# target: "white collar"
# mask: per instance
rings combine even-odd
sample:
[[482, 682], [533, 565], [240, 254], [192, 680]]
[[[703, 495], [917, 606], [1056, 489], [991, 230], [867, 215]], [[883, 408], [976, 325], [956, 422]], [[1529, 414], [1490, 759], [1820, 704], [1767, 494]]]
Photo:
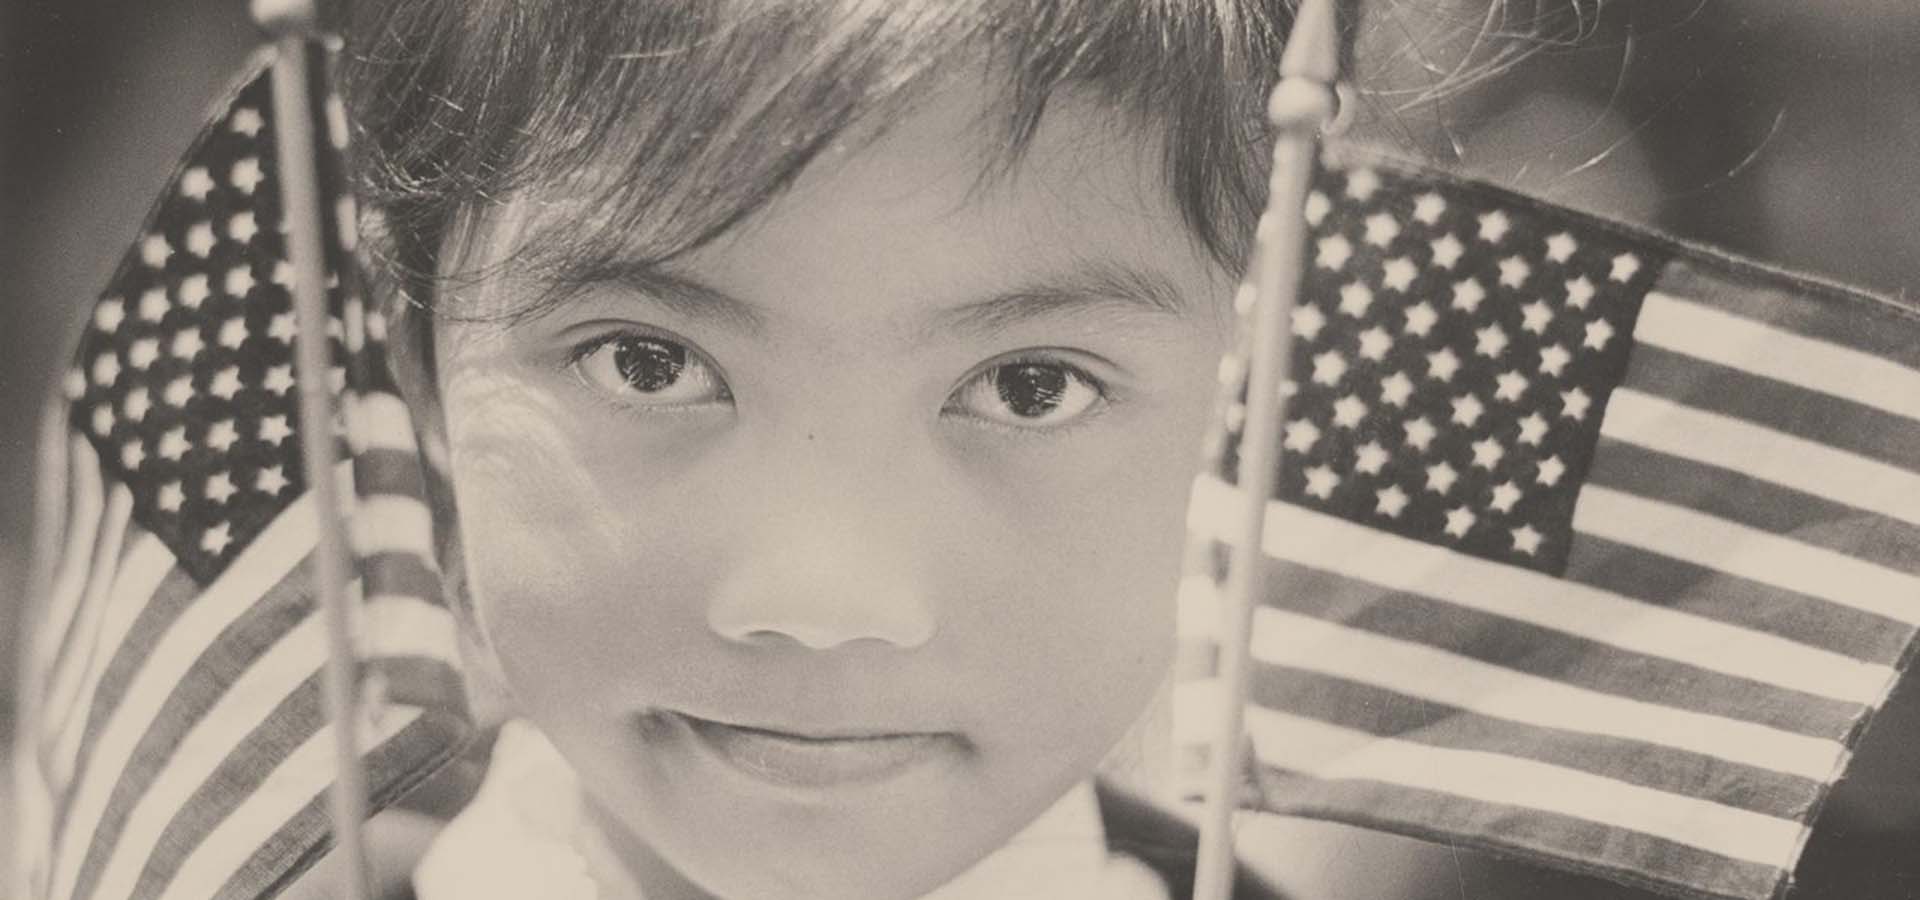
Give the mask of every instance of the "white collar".
[[[535, 727], [517, 719], [503, 726], [479, 792], [436, 838], [415, 869], [413, 881], [418, 900], [518, 900], [535, 895], [563, 900], [643, 900], [636, 886], [605, 884], [607, 867], [592, 867], [575, 844], [584, 832], [577, 781], [569, 765]], [[1168, 894], [1156, 875], [1133, 858], [1109, 853], [1092, 781], [1078, 784], [1001, 848], [922, 900], [1092, 900], [1167, 900]]]

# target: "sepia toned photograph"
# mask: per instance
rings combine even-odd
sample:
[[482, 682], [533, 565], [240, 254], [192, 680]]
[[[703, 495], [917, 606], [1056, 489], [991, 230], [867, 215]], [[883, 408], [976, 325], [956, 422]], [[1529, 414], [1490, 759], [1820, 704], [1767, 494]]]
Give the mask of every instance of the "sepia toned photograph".
[[1920, 266], [1920, 6], [1878, 0], [7, 0], [0, 22], [0, 702], [0, 900], [1920, 900]]

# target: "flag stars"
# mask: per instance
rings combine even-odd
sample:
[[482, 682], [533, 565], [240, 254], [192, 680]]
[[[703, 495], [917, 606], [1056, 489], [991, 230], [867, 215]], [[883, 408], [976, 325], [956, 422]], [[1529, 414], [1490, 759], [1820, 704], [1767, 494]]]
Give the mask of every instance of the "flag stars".
[[69, 401], [80, 400], [86, 393], [88, 385], [88, 380], [84, 372], [76, 368], [68, 370], [62, 381], [64, 395]]
[[1474, 395], [1466, 394], [1455, 398], [1451, 401], [1452, 411], [1451, 421], [1462, 426], [1471, 427], [1481, 418], [1485, 411], [1483, 403]]
[[1414, 386], [1410, 378], [1404, 372], [1395, 372], [1380, 381], [1380, 390], [1382, 402], [1404, 408], [1413, 391]]
[[1404, 293], [1410, 289], [1417, 275], [1418, 269], [1411, 260], [1405, 257], [1397, 257], [1384, 263], [1382, 267], [1382, 283], [1385, 288]]
[[92, 417], [92, 424], [94, 433], [102, 438], [109, 435], [117, 420], [109, 404], [102, 404], [94, 409]]
[[198, 355], [204, 347], [204, 343], [199, 332], [196, 328], [186, 328], [174, 334], [170, 345], [170, 349], [173, 356], [180, 359], [189, 360]]
[[1584, 346], [1596, 350], [1603, 350], [1608, 342], [1614, 336], [1614, 330], [1611, 324], [1603, 319], [1597, 319], [1588, 323], [1585, 329]]
[[135, 369], [146, 370], [160, 355], [159, 341], [155, 338], [148, 337], [136, 340], [128, 347], [128, 365]]
[[256, 476], [254, 486], [257, 491], [272, 496], [276, 496], [288, 487], [289, 481], [286, 477], [282, 466], [276, 465], [259, 470]]
[[1458, 473], [1452, 466], [1443, 460], [1427, 467], [1426, 472], [1426, 489], [1432, 492], [1444, 496], [1450, 491], [1457, 481]]
[[1361, 473], [1371, 475], [1379, 475], [1390, 456], [1376, 439], [1356, 448], [1355, 470]]
[[1309, 225], [1318, 226], [1331, 209], [1331, 203], [1328, 197], [1322, 192], [1315, 190], [1310, 193], [1304, 206], [1304, 216]]
[[1291, 329], [1294, 336], [1307, 341], [1313, 341], [1326, 324], [1326, 315], [1315, 304], [1303, 304], [1294, 310], [1291, 322]]
[[1404, 510], [1410, 500], [1407, 494], [1397, 485], [1390, 485], [1376, 492], [1376, 513], [1396, 520]]
[[230, 525], [225, 522], [221, 522], [206, 530], [202, 535], [200, 546], [203, 551], [209, 554], [217, 556], [223, 553], [231, 542]]
[[1523, 323], [1523, 329], [1538, 335], [1543, 335], [1553, 319], [1553, 313], [1551, 307], [1543, 301], [1537, 299], [1522, 307]]
[[126, 470], [138, 470], [146, 459], [146, 452], [141, 440], [135, 439], [124, 443], [121, 448], [121, 462]]
[[1496, 377], [1495, 398], [1511, 403], [1517, 403], [1522, 397], [1528, 385], [1528, 379], [1517, 371], [1509, 370]]
[[1310, 420], [1296, 419], [1288, 422], [1284, 429], [1283, 445], [1287, 449], [1300, 454], [1308, 453], [1321, 437], [1320, 429]]
[[237, 161], [230, 170], [229, 180], [241, 193], [251, 195], [257, 186], [264, 178], [258, 159], [254, 157], [246, 157]]
[[1584, 276], [1570, 280], [1566, 283], [1567, 301], [1569, 307], [1576, 309], [1585, 309], [1596, 293], [1596, 288], [1590, 279]]
[[1430, 244], [1432, 255], [1432, 264], [1438, 268], [1450, 270], [1456, 265], [1464, 252], [1464, 246], [1458, 238], [1450, 233], [1434, 240]]
[[1348, 196], [1356, 200], [1364, 201], [1370, 198], [1380, 187], [1380, 180], [1376, 172], [1369, 168], [1360, 168], [1351, 172], [1348, 178], [1345, 191]]
[[1317, 243], [1316, 264], [1322, 268], [1338, 271], [1344, 267], [1352, 254], [1352, 246], [1344, 236], [1334, 235], [1322, 239]]
[[126, 394], [122, 403], [123, 416], [128, 420], [135, 422], [143, 421], [151, 409], [151, 401], [149, 393], [145, 387], [135, 387]]
[[223, 400], [231, 400], [238, 392], [242, 386], [239, 375], [239, 369], [234, 366], [229, 366], [216, 373], [209, 386], [208, 391]]
[[1505, 454], [1505, 450], [1495, 438], [1489, 436], [1472, 444], [1473, 456], [1473, 465], [1491, 471], [1496, 467]]
[[1545, 244], [1545, 250], [1547, 258], [1556, 263], [1566, 263], [1578, 248], [1578, 242], [1570, 233], [1560, 232], [1547, 238]]
[[94, 313], [94, 323], [99, 330], [106, 333], [113, 333], [124, 320], [124, 306], [117, 298], [101, 301], [96, 307]]
[[185, 498], [183, 487], [179, 481], [171, 481], [161, 486], [158, 490], [156, 498], [156, 504], [159, 510], [170, 513], [178, 513], [183, 506]]
[[1498, 265], [1500, 273], [1498, 282], [1503, 286], [1514, 289], [1522, 288], [1531, 273], [1531, 268], [1525, 260], [1518, 256], [1509, 256], [1501, 261]]
[[149, 322], [160, 322], [170, 308], [164, 289], [156, 287], [148, 290], [142, 294], [139, 304], [139, 314], [142, 319]]
[[290, 365], [283, 364], [269, 368], [264, 378], [263, 385], [266, 389], [277, 395], [285, 395], [287, 391], [293, 387], [295, 382]]
[[251, 241], [258, 232], [258, 228], [253, 213], [249, 211], [242, 211], [230, 217], [227, 226], [228, 236], [233, 240], [244, 244]]
[[247, 266], [241, 265], [228, 270], [225, 276], [223, 287], [226, 295], [236, 299], [244, 299], [252, 289], [255, 283], [251, 272]]
[[1487, 243], [1497, 245], [1504, 239], [1511, 226], [1511, 222], [1504, 212], [1496, 210], [1484, 214], [1478, 217], [1479, 238]]
[[247, 337], [246, 323], [243, 318], [236, 316], [227, 319], [222, 323], [217, 336], [217, 341], [221, 346], [232, 349], [239, 349]]
[[217, 503], [225, 503], [237, 490], [228, 473], [224, 472], [217, 472], [207, 477], [202, 493], [207, 500]]
[[1400, 224], [1388, 213], [1378, 213], [1366, 218], [1364, 240], [1369, 244], [1383, 248], [1388, 247], [1400, 231]]
[[1345, 358], [1337, 351], [1329, 350], [1314, 356], [1313, 361], [1313, 371], [1312, 380], [1316, 383], [1331, 387], [1337, 385], [1349, 368]]
[[118, 357], [111, 353], [104, 353], [96, 357], [91, 370], [94, 383], [102, 387], [111, 386], [117, 379], [122, 370]]
[[140, 250], [143, 262], [148, 266], [156, 269], [164, 266], [172, 254], [173, 249], [164, 236], [157, 234], [149, 234], [141, 240]]
[[1393, 345], [1393, 337], [1383, 328], [1376, 325], [1358, 334], [1359, 353], [1362, 358], [1374, 361], [1382, 361]]
[[271, 338], [282, 343], [291, 343], [295, 336], [296, 331], [295, 316], [289, 312], [283, 312], [277, 314], [270, 320], [267, 335]]
[[1333, 404], [1333, 423], [1337, 426], [1351, 430], [1358, 427], [1363, 420], [1368, 410], [1367, 404], [1349, 393]]
[[1355, 281], [1346, 285], [1341, 289], [1339, 307], [1341, 312], [1356, 319], [1363, 318], [1374, 299], [1373, 291], [1364, 283]]
[[233, 421], [229, 419], [214, 423], [209, 429], [205, 438], [206, 444], [213, 449], [222, 453], [227, 452], [238, 439], [238, 434]]
[[1502, 514], [1510, 513], [1524, 493], [1509, 481], [1504, 481], [1492, 487], [1492, 495], [1490, 503], [1490, 508]]
[[1523, 525], [1510, 531], [1513, 542], [1513, 549], [1518, 553], [1529, 556], [1537, 555], [1544, 536], [1530, 525]]
[[1460, 361], [1450, 348], [1444, 347], [1427, 355], [1429, 377], [1442, 382], [1449, 382], [1460, 368]]
[[1559, 377], [1571, 359], [1571, 353], [1559, 345], [1548, 345], [1540, 350], [1540, 371], [1553, 377]]
[[1547, 457], [1538, 464], [1535, 477], [1536, 481], [1542, 485], [1550, 487], [1555, 485], [1565, 473], [1565, 466], [1556, 455]]
[[277, 414], [261, 418], [258, 434], [259, 440], [270, 445], [279, 446], [284, 439], [291, 436], [292, 432], [286, 416]]
[[1248, 368], [1246, 360], [1237, 353], [1230, 353], [1222, 356], [1217, 366], [1216, 379], [1219, 384], [1224, 387], [1235, 387], [1243, 383], [1248, 375]]
[[1329, 500], [1334, 490], [1342, 479], [1329, 467], [1323, 464], [1306, 469], [1306, 493], [1322, 500]]
[[182, 279], [178, 291], [179, 302], [185, 307], [191, 309], [197, 309], [200, 305], [210, 294], [210, 290], [207, 277], [203, 274], [197, 273]]
[[184, 425], [169, 430], [163, 434], [156, 449], [161, 458], [170, 461], [179, 461], [191, 446], [187, 440]]
[[1416, 220], [1427, 225], [1436, 224], [1447, 208], [1446, 200], [1439, 194], [1435, 192], [1429, 192], [1418, 197], [1415, 202], [1413, 215]]
[[1535, 411], [1519, 421], [1520, 431], [1518, 441], [1523, 444], [1538, 446], [1541, 442], [1548, 430], [1548, 422]]
[[[291, 265], [283, 259], [275, 262], [269, 274], [269, 279], [272, 284], [291, 290], [293, 286], [293, 275]], [[1249, 285], [1245, 285], [1245, 291], [1244, 302], [1246, 306], [1242, 312], [1251, 311], [1257, 300], [1257, 292]], [[1236, 298], [1236, 309], [1240, 303], [1242, 298]]]
[[1437, 436], [1437, 429], [1424, 416], [1406, 424], [1404, 431], [1405, 440], [1407, 444], [1422, 452], [1426, 451]]
[[264, 125], [264, 121], [258, 111], [250, 107], [243, 107], [234, 111], [229, 120], [229, 128], [235, 132], [251, 138], [256, 136]]
[[1499, 324], [1495, 323], [1480, 329], [1476, 330], [1476, 354], [1495, 360], [1501, 356], [1509, 343], [1509, 339], [1504, 329]]
[[163, 391], [162, 396], [163, 401], [169, 406], [178, 409], [184, 408], [192, 399], [194, 394], [190, 375], [182, 375], [172, 380]]
[[1477, 516], [1465, 506], [1461, 505], [1448, 512], [1446, 516], [1445, 533], [1457, 539], [1465, 537], [1477, 520]]
[[1623, 283], [1629, 281], [1641, 269], [1641, 260], [1633, 253], [1622, 253], [1613, 259], [1609, 275], [1611, 281]]
[[179, 193], [183, 196], [195, 201], [203, 201], [215, 185], [205, 167], [196, 166], [188, 169], [183, 173], [179, 185]]
[[210, 223], [206, 222], [198, 222], [189, 227], [186, 233], [185, 244], [187, 250], [195, 256], [203, 259], [209, 255], [217, 242]]
[[1406, 321], [1404, 330], [1408, 333], [1421, 337], [1428, 336], [1439, 317], [1432, 305], [1424, 300], [1409, 307], [1406, 311]]
[[1577, 421], [1585, 419], [1592, 401], [1583, 389], [1577, 387], [1561, 392], [1563, 416]]
[[1451, 306], [1470, 314], [1474, 312], [1487, 295], [1484, 287], [1475, 279], [1469, 278], [1457, 282], [1454, 286], [1452, 294]]

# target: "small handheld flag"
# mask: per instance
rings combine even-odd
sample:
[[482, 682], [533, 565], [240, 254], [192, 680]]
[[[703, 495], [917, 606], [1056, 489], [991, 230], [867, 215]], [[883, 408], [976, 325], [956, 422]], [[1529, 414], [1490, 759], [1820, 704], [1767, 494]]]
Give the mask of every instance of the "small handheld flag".
[[[30, 643], [20, 756], [24, 897], [94, 900], [271, 896], [317, 859], [333, 841], [324, 798], [339, 771], [321, 675], [332, 651], [316, 594], [316, 551], [327, 528], [301, 459], [314, 441], [335, 449], [354, 566], [348, 591], [362, 682], [376, 687], [357, 726], [369, 798], [377, 809], [450, 759], [466, 736], [452, 623], [442, 600], [422, 473], [409, 417], [386, 369], [382, 318], [368, 309], [353, 267], [355, 210], [344, 186], [345, 116], [326, 85], [326, 50], [296, 39], [280, 46], [302, 54], [311, 75], [291, 87], [309, 100], [326, 298], [324, 379], [307, 378], [294, 360], [302, 325], [289, 294], [296, 281], [275, 125], [281, 109], [260, 61], [190, 151], [93, 313], [65, 392], [67, 436], [48, 468], [64, 474], [63, 550]], [[308, 391], [324, 391], [343, 412], [322, 432], [302, 424], [296, 403]]]

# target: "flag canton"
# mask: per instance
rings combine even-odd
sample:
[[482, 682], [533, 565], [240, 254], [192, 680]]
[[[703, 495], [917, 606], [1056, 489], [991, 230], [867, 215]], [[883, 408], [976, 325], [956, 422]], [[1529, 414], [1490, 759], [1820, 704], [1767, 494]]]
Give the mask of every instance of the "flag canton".
[[[1591, 461], [1604, 408], [1624, 372], [1638, 309], [1665, 260], [1607, 231], [1519, 200], [1368, 165], [1335, 166], [1318, 173], [1305, 210], [1310, 229], [1303, 290], [1292, 321], [1293, 345], [1288, 417], [1282, 426], [1283, 463], [1275, 497], [1373, 527], [1485, 558], [1557, 573], [1565, 566], [1575, 497]], [[1238, 462], [1230, 453], [1222, 460], [1229, 475]]]
[[[205, 132], [167, 188], [145, 230], [96, 305], [66, 386], [74, 429], [88, 436], [108, 476], [131, 489], [135, 520], [164, 541], [188, 571], [204, 583], [304, 490], [293, 355], [292, 275], [282, 228], [268, 79], [261, 78], [242, 88], [225, 115]], [[345, 362], [338, 318], [330, 320], [336, 363]], [[345, 369], [336, 364], [331, 379], [335, 393], [344, 387]], [[339, 277], [329, 275], [329, 287], [338, 295]]]

